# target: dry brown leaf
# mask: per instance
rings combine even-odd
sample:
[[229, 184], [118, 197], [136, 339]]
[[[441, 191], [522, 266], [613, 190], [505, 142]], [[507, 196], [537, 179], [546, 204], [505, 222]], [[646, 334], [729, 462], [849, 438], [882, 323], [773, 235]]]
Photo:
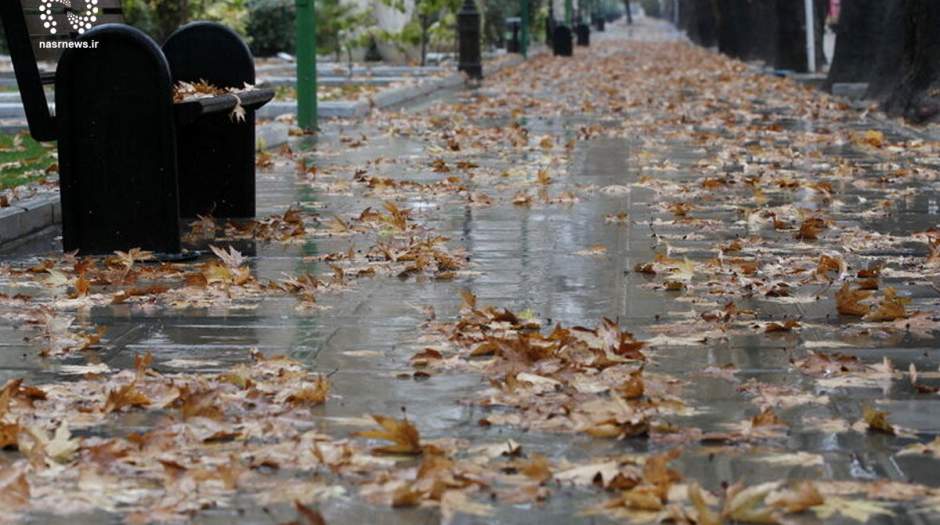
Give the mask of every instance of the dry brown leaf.
[[784, 510], [789, 513], [797, 513], [802, 512], [811, 508], [825, 503], [825, 499], [812, 481], [801, 481], [793, 488], [788, 488], [774, 492], [768, 496], [766, 502], [770, 505]]
[[837, 310], [839, 314], [853, 316], [862, 317], [869, 313], [870, 309], [868, 305], [859, 302], [871, 296], [871, 292], [859, 290], [852, 290], [849, 283], [845, 283], [841, 289], [836, 294]]
[[895, 289], [890, 287], [885, 289], [884, 297], [878, 306], [863, 317], [863, 320], [877, 322], [893, 321], [899, 319], [903, 319], [909, 317], [904, 306], [910, 302], [910, 299], [905, 297], [898, 297]]
[[771, 407], [767, 407], [762, 410], [761, 413], [753, 417], [751, 422], [753, 427], [768, 426], [774, 426], [787, 425], [784, 421], [779, 418]]
[[151, 399], [136, 387], [136, 380], [115, 390], [110, 391], [102, 411], [106, 414], [126, 408], [139, 407], [144, 407], [151, 404]]
[[782, 324], [774, 322], [766, 325], [765, 329], [765, 333], [777, 333], [790, 332], [797, 328], [801, 326], [799, 322], [795, 320], [787, 320]]
[[312, 385], [307, 385], [291, 393], [286, 399], [287, 402], [297, 406], [317, 406], [323, 404], [327, 399], [330, 389], [330, 385], [329, 380], [324, 376], [318, 375]]
[[798, 232], [795, 236], [796, 239], [805, 241], [812, 240], [818, 240], [820, 233], [827, 227], [826, 223], [823, 219], [816, 217], [809, 217], [803, 221]]
[[382, 430], [361, 431], [354, 434], [356, 436], [391, 441], [394, 445], [379, 447], [373, 449], [375, 453], [398, 455], [419, 455], [424, 451], [420, 441], [420, 436], [418, 431], [411, 422], [406, 419], [400, 420], [380, 415], [372, 415], [373, 420], [381, 426]]

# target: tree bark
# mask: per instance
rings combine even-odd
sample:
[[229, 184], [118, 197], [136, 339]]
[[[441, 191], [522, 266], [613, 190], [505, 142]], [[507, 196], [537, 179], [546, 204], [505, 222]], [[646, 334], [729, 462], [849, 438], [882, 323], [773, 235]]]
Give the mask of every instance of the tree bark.
[[[761, 60], [766, 64], [779, 69], [806, 71], [807, 63], [805, 37], [806, 27], [804, 3], [797, 0], [714, 0], [713, 4], [717, 9], [717, 39], [720, 52], [744, 60]], [[817, 66], [825, 62], [822, 43], [826, 4], [825, 0], [814, 0], [814, 20]]]
[[837, 36], [833, 61], [825, 85], [828, 91], [834, 83], [869, 83], [874, 73], [873, 66], [883, 45], [891, 45], [883, 41], [886, 15], [892, 2], [883, 0], [843, 0], [836, 32]]
[[[885, 99], [884, 108], [889, 114], [902, 116], [916, 123], [936, 122], [940, 121], [940, 30], [940, 3], [935, 0], [903, 0], [903, 49], [899, 67], [898, 81]], [[889, 33], [886, 38], [893, 37]]]
[[906, 30], [905, 21], [905, 0], [885, 0], [884, 17], [881, 27], [882, 36], [874, 62], [874, 68], [870, 75], [869, 87], [866, 93], [866, 97], [882, 101], [892, 92], [900, 80]]
[[718, 45], [720, 52], [734, 58], [747, 59], [751, 40], [750, 33], [750, 13], [748, 0], [714, 0], [717, 7], [718, 17]]
[[684, 30], [693, 42], [704, 47], [711, 47], [717, 45], [717, 19], [713, 3], [709, 1], [703, 2], [699, 0], [681, 0], [679, 11], [680, 18], [679, 23], [680, 29]]

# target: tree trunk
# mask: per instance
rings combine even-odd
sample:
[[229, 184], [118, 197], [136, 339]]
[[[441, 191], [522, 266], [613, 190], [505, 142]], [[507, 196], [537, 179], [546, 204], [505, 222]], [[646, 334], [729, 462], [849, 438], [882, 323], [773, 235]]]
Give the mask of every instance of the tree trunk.
[[[805, 7], [803, 2], [798, 0], [714, 0], [713, 4], [717, 18], [717, 37], [719, 49], [722, 53], [744, 60], [760, 60], [774, 68], [801, 71], [807, 70]], [[817, 66], [824, 62], [822, 39], [826, 4], [825, 0], [814, 0]], [[697, 2], [699, 10], [703, 4]]]
[[805, 24], [805, 8], [802, 0], [783, 0], [776, 2], [776, 11], [778, 19], [778, 26], [776, 30], [776, 45], [769, 56], [774, 57], [768, 62], [778, 69], [806, 72], [807, 66]]
[[882, 0], [843, 0], [836, 32], [837, 36], [835, 50], [831, 68], [828, 75], [825, 86], [828, 91], [834, 83], [869, 83], [873, 73], [873, 65], [883, 44], [883, 29], [889, 2]]
[[425, 68], [426, 64], [427, 48], [428, 34], [430, 26], [428, 15], [421, 15], [420, 20], [421, 29], [420, 46], [420, 66]]
[[705, 2], [698, 0], [680, 0], [679, 16], [679, 27], [686, 32], [689, 38], [695, 43], [704, 47], [711, 47], [717, 44], [717, 20], [713, 3], [709, 1]]
[[[917, 123], [932, 121], [940, 121], [940, 30], [940, 3], [935, 0], [903, 0], [904, 6], [903, 13], [904, 41], [897, 84], [885, 100], [885, 110], [894, 115], [903, 116]], [[887, 38], [894, 36], [889, 34]]]
[[631, 8], [630, 4], [630, 0], [624, 0], [625, 10], [628, 25], [632, 25], [633, 23]]
[[748, 0], [714, 0], [717, 7], [718, 17], [718, 45], [720, 52], [734, 58], [746, 59], [751, 39], [749, 35], [750, 17]]
[[900, 80], [901, 76], [901, 63], [903, 58], [906, 29], [905, 22], [905, 0], [882, 0], [886, 4], [883, 8], [884, 16], [881, 26], [881, 37], [877, 51], [874, 67], [870, 75], [869, 87], [865, 97], [883, 101], [893, 90]]

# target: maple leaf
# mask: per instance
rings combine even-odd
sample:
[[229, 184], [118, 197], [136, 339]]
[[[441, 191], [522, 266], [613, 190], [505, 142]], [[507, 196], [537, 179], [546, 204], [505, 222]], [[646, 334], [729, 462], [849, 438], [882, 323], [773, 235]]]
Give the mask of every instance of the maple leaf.
[[152, 260], [154, 256], [152, 252], [143, 250], [139, 248], [132, 248], [126, 252], [120, 251], [115, 251], [115, 262], [122, 265], [129, 270], [134, 266], [136, 262], [147, 261]]
[[58, 463], [68, 463], [80, 447], [80, 440], [71, 438], [67, 421], [63, 421], [56, 430], [51, 440], [42, 428], [31, 426], [25, 427], [25, 433], [32, 439], [33, 443], [27, 447], [21, 438], [19, 445], [20, 450], [24, 450], [34, 464], [41, 462], [44, 457]]
[[870, 310], [869, 306], [859, 302], [871, 296], [871, 292], [859, 290], [852, 290], [849, 283], [845, 283], [841, 289], [836, 294], [837, 310], [839, 314], [860, 317], [865, 316]]
[[106, 414], [116, 411], [119, 411], [126, 407], [130, 408], [135, 407], [144, 407], [151, 404], [150, 398], [138, 389], [136, 387], [136, 380], [115, 390], [110, 391], [102, 411]]
[[330, 384], [325, 376], [319, 375], [312, 385], [308, 385], [294, 391], [287, 396], [286, 401], [294, 405], [301, 406], [315, 406], [323, 404], [327, 398], [330, 388]]
[[408, 221], [410, 213], [410, 209], [401, 209], [393, 202], [388, 201], [384, 203], [385, 209], [389, 212], [389, 216], [384, 218], [385, 221], [397, 230], [403, 232], [408, 230]]
[[373, 451], [381, 454], [404, 455], [420, 455], [423, 451], [418, 431], [411, 422], [406, 419], [400, 420], [380, 415], [372, 415], [372, 417], [382, 430], [361, 431], [354, 434], [355, 436], [390, 441], [395, 444], [392, 445], [374, 448]]
[[228, 252], [210, 244], [210, 248], [215, 255], [229, 268], [235, 270], [242, 266], [246, 260], [244, 256], [232, 246], [228, 246]]
[[87, 280], [84, 275], [79, 275], [74, 282], [74, 286], [75, 292], [72, 296], [72, 298], [85, 297], [89, 294], [91, 285], [90, 281]]
[[837, 275], [846, 272], [846, 264], [841, 257], [827, 255], [823, 254], [818, 261], [816, 271], [816, 275], [822, 279], [831, 280], [829, 273], [834, 271]]
[[885, 288], [885, 292], [881, 302], [877, 308], [873, 309], [862, 318], [867, 321], [881, 322], [907, 318], [908, 316], [904, 306], [909, 303], [911, 299], [904, 297], [898, 297], [895, 288]]
[[236, 103], [229, 114], [229, 117], [232, 122], [245, 122], [246, 118], [246, 112], [245, 108], [241, 105], [241, 100], [235, 93], [230, 94], [236, 99]]

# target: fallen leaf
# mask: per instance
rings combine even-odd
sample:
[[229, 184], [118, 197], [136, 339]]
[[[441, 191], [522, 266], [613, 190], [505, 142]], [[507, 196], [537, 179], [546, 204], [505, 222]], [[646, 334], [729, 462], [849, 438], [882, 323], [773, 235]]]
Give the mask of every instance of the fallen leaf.
[[877, 410], [869, 406], [865, 406], [863, 410], [863, 419], [867, 425], [868, 430], [878, 432], [894, 435], [895, 431], [894, 427], [888, 422], [886, 412]]
[[391, 441], [394, 445], [373, 448], [373, 451], [381, 454], [404, 455], [420, 455], [423, 450], [420, 441], [420, 436], [418, 431], [411, 422], [406, 419], [401, 420], [379, 415], [371, 416], [383, 429], [355, 432], [355, 436]]

